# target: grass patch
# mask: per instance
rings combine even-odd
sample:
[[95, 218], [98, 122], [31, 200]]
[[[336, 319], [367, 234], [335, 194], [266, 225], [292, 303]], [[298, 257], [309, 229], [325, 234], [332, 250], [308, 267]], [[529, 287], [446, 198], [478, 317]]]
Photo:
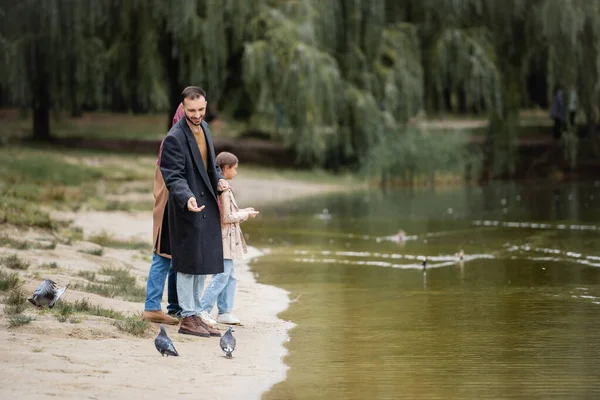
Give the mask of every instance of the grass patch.
[[90, 249], [78, 250], [79, 252], [96, 256], [102, 256], [104, 252], [104, 249], [102, 248], [98, 248], [100, 249]]
[[[61, 322], [66, 322], [66, 320], [74, 314], [82, 314], [103, 317], [111, 319], [121, 320], [125, 318], [124, 314], [118, 311], [101, 307], [91, 303], [86, 299], [74, 301], [73, 303], [61, 300], [58, 301], [53, 309], [53, 312]], [[70, 318], [73, 320], [78, 318]], [[71, 323], [77, 323], [76, 321]]]
[[144, 250], [151, 251], [152, 247], [149, 243], [145, 242], [133, 241], [126, 241], [116, 240], [114, 236], [104, 231], [99, 233], [88, 238], [88, 241], [106, 247], [121, 249]]
[[42, 249], [46, 250], [49, 249], [55, 249], [58, 243], [54, 240], [49, 242], [35, 242], [13, 238], [5, 234], [0, 236], [0, 247], [8, 247], [19, 250], [34, 249]]
[[146, 336], [150, 328], [150, 324], [148, 321], [144, 320], [138, 315], [136, 316], [131, 316], [119, 321], [117, 321], [113, 324], [121, 331], [132, 335], [140, 337]]
[[42, 263], [40, 266], [41, 269], [59, 269], [59, 265], [55, 262], [45, 262], [47, 263]]
[[25, 270], [29, 268], [30, 264], [29, 262], [20, 258], [17, 254], [12, 254], [14, 255], [7, 256], [0, 258], [0, 263], [10, 269], [17, 270]]
[[105, 268], [100, 269], [99, 274], [109, 278], [105, 281], [98, 281], [97, 276], [94, 276], [94, 281], [86, 283], [85, 285], [77, 284], [73, 287], [77, 290], [80, 290], [110, 298], [121, 298], [127, 301], [140, 302], [145, 301], [146, 291], [145, 287], [138, 285], [135, 276], [131, 275], [128, 269], [123, 268], [119, 269]]
[[60, 228], [57, 233], [60, 238], [62, 238], [61, 241], [63, 244], [70, 245], [76, 241], [80, 241], [84, 239], [83, 229], [81, 227], [73, 226], [65, 226], [67, 227]]
[[0, 236], [0, 246], [5, 247], [10, 247], [19, 250], [24, 250], [29, 248], [30, 244], [27, 240], [23, 240], [12, 238], [9, 236], [5, 234], [1, 235]]
[[[49, 205], [58, 209], [76, 210], [91, 199], [105, 194], [106, 188], [117, 187], [123, 182], [140, 181], [151, 181], [153, 167], [151, 162], [146, 163], [146, 159], [140, 161], [140, 157], [135, 157], [104, 155], [100, 157], [98, 153], [59, 149], [48, 147], [17, 147], [11, 146], [0, 148], [0, 223], [7, 223], [19, 226], [33, 226], [48, 229], [56, 229], [49, 215], [41, 209], [41, 205]], [[124, 205], [109, 202], [108, 208], [123, 209], [136, 209], [141, 207], [133, 203]]]
[[96, 276], [95, 272], [87, 271], [79, 271], [77, 274], [77, 276], [81, 277], [91, 282], [93, 282], [96, 280]]
[[40, 347], [38, 348], [34, 348], [33, 347], [32, 352], [36, 353], [40, 353], [45, 351], [45, 348], [44, 347]]
[[8, 323], [10, 328], [18, 327], [24, 325], [28, 324], [31, 322], [35, 320], [35, 318], [31, 316], [22, 314], [12, 315], [8, 320]]
[[9, 315], [13, 315], [20, 314], [27, 309], [27, 296], [22, 290], [18, 289], [14, 289], [7, 298], [5, 303], [6, 303], [4, 310], [5, 314]]
[[57, 245], [57, 241], [55, 240], [53, 240], [46, 244], [42, 243], [39, 243], [35, 245], [36, 247], [34, 248], [38, 248], [44, 250], [51, 250], [55, 249]]
[[7, 197], [2, 196], [0, 200], [0, 223], [5, 223], [17, 226], [38, 227], [46, 229], [52, 229], [54, 226], [49, 214], [44, 211], [40, 210], [37, 204], [27, 202], [20, 199]]
[[5, 291], [13, 289], [19, 286], [20, 282], [20, 278], [18, 273], [14, 272], [9, 272], [3, 269], [0, 269], [0, 291]]
[[113, 236], [105, 231], [103, 231], [95, 235], [89, 236], [88, 241], [95, 243], [101, 246], [108, 246], [113, 240]]
[[153, 201], [136, 201], [114, 200], [109, 200], [101, 198], [93, 198], [88, 201], [87, 204], [88, 207], [94, 210], [101, 211], [145, 211], [152, 210], [154, 204]]

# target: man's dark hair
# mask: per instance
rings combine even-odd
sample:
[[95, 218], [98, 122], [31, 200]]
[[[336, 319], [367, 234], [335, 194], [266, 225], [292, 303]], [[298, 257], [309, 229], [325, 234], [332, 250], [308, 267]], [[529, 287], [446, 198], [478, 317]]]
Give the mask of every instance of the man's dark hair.
[[186, 99], [194, 100], [203, 97], [206, 99], [206, 92], [201, 88], [197, 86], [188, 86], [182, 91], [181, 98], [182, 102]]

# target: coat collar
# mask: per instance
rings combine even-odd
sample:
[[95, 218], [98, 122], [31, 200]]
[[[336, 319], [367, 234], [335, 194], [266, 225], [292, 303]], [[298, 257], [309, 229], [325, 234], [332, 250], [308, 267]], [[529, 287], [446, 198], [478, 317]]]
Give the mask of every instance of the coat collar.
[[[205, 182], [205, 184], [215, 199], [217, 198], [202, 159], [198, 146], [198, 144], [187, 122], [186, 118], [182, 118], [178, 123], [185, 134], [192, 157], [195, 166]], [[202, 121], [201, 126], [206, 140], [207, 152], [207, 165], [209, 169], [214, 164], [214, 160], [212, 160], [212, 152], [210, 150], [213, 146], [208, 127], [205, 121]]]

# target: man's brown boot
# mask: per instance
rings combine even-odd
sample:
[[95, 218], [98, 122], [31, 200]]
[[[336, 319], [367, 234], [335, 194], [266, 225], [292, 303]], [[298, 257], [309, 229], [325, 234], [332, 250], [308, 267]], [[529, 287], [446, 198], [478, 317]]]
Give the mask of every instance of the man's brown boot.
[[178, 332], [181, 334], [186, 334], [198, 336], [203, 337], [210, 337], [210, 333], [201, 326], [197, 325], [196, 321], [195, 316], [191, 316], [187, 317], [184, 317], [182, 321]]
[[142, 317], [145, 320], [156, 323], [162, 323], [170, 325], [177, 325], [179, 322], [179, 320], [159, 310], [154, 311], [144, 311]]
[[221, 335], [219, 330], [214, 328], [212, 328], [205, 323], [201, 318], [195, 315], [194, 317], [197, 325], [198, 327], [207, 331], [210, 335], [211, 336], [220, 337]]

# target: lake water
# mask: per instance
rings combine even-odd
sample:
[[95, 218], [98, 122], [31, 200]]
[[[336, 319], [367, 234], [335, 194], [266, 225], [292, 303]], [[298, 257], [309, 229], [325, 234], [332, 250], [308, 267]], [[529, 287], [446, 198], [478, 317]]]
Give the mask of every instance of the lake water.
[[[497, 184], [481, 187], [389, 192], [369, 191], [310, 199], [261, 210], [261, 219], [244, 224], [249, 243], [267, 253], [252, 264], [259, 281], [288, 289], [294, 302], [280, 317], [298, 324], [290, 333], [289, 354], [284, 360], [290, 367], [287, 378], [263, 397], [267, 399], [589, 399], [600, 398], [600, 182], [568, 184], [526, 182], [522, 184]], [[403, 229], [407, 239], [399, 244], [386, 238]], [[421, 258], [427, 256], [427, 272], [422, 271]], [[463, 249], [463, 260], [456, 254]]]

